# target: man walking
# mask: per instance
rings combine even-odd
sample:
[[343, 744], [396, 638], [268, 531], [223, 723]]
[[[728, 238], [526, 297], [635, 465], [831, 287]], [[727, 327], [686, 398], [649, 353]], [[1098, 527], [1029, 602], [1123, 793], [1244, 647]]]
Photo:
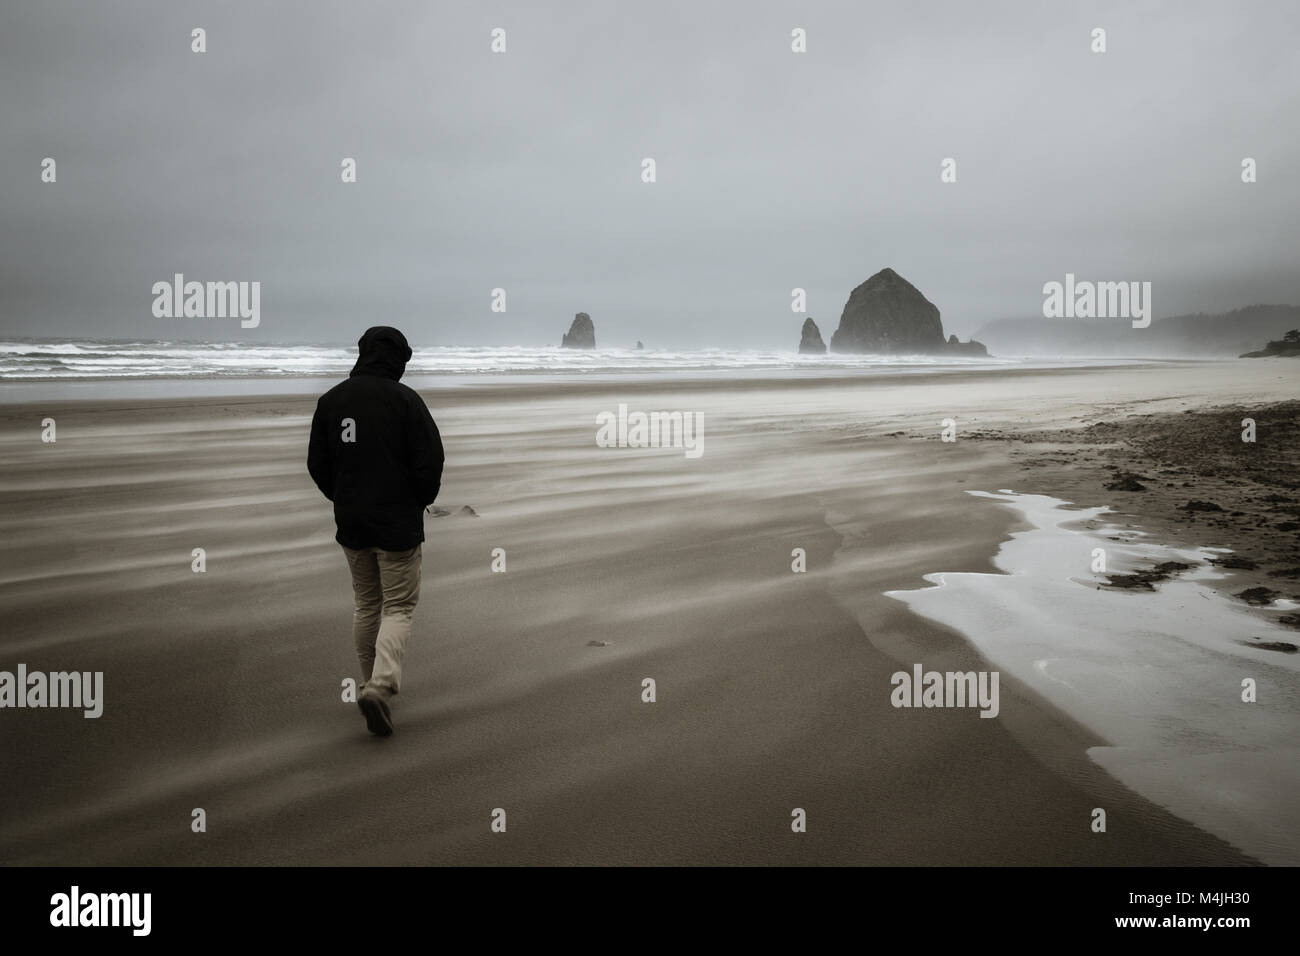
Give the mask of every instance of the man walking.
[[392, 327], [369, 328], [359, 339], [359, 357], [348, 378], [320, 397], [312, 422], [307, 463], [311, 478], [334, 507], [338, 541], [348, 559], [354, 594], [353, 635], [364, 683], [357, 701], [371, 733], [386, 737], [393, 733], [390, 700], [400, 690], [402, 662], [420, 589], [424, 510], [439, 493], [444, 457], [439, 431], [421, 397], [399, 381], [412, 352], [403, 333]]

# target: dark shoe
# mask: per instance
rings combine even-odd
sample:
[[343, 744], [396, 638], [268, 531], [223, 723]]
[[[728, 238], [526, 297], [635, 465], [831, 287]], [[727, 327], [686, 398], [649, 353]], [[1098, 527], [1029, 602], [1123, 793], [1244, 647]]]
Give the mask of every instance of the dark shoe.
[[368, 730], [373, 734], [382, 737], [387, 737], [393, 735], [393, 726], [390, 709], [386, 700], [379, 694], [372, 692], [366, 692], [358, 699], [358, 704], [366, 720]]

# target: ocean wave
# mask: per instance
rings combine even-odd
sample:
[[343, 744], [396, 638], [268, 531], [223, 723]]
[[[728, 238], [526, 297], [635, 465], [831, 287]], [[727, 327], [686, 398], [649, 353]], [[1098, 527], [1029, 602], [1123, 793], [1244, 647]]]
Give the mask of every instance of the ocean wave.
[[[234, 343], [67, 341], [0, 341], [0, 380], [22, 381], [122, 378], [199, 378], [345, 375], [355, 362], [355, 348], [339, 346], [299, 345], [253, 345]], [[639, 373], [726, 370], [865, 369], [925, 366], [998, 366], [1018, 363], [1013, 359], [910, 355], [801, 355], [795, 352], [715, 349], [683, 350], [613, 348], [590, 351], [547, 347], [501, 347], [435, 346], [416, 348], [407, 374]]]

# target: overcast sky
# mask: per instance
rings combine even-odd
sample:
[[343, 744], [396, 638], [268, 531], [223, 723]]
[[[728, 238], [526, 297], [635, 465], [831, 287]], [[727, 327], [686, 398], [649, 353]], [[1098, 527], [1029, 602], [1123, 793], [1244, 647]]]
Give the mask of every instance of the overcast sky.
[[[352, 343], [367, 324], [397, 324], [418, 344], [557, 344], [576, 311], [591, 313], [601, 345], [795, 347], [803, 317], [791, 312], [791, 288], [807, 289], [807, 309], [829, 339], [852, 287], [890, 265], [939, 306], [946, 331], [966, 336], [990, 319], [1041, 314], [1043, 282], [1065, 277], [1152, 280], [1155, 316], [1300, 301], [1300, 3], [1285, 2], [1151, 3], [795, 2], [241, 3], [14, 2], [0, 6], [0, 334]], [[188, 279], [261, 281], [261, 327], [245, 330], [234, 320], [153, 318], [151, 285], [179, 271]], [[1258, 183], [1241, 183], [1242, 158], [1258, 160]], [[341, 183], [342, 158], [357, 159], [358, 183]], [[191, 53], [192, 28], [207, 29], [207, 53]], [[1106, 28], [1107, 53], [1090, 52], [1092, 28]], [[957, 183], [939, 181], [943, 158], [957, 160]], [[57, 160], [57, 184], [41, 183], [43, 158]], [[506, 53], [490, 52], [492, 28], [506, 29]], [[807, 30], [807, 53], [791, 53], [793, 28]], [[642, 158], [657, 161], [657, 183], [641, 182]], [[489, 310], [495, 287], [506, 289], [506, 313]]]

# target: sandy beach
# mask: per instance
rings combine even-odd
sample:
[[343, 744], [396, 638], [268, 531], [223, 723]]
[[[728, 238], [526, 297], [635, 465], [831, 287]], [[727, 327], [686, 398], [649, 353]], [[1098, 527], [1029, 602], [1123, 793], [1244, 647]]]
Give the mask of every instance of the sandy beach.
[[[28, 709], [5, 712], [0, 756], [0, 864], [708, 864], [1215, 865], [1265, 862], [1217, 826], [1212, 793], [1235, 771], [1231, 759], [1202, 765], [1209, 809], [1195, 820], [1143, 795], [1088, 754], [1120, 743], [1012, 667], [1002, 667], [1000, 713], [891, 706], [891, 674], [919, 663], [942, 672], [992, 668], [974, 638], [890, 594], [929, 587], [928, 574], [998, 575], [999, 548], [1029, 524], [1014, 508], [970, 492], [1048, 495], [1081, 508], [1121, 507], [1125, 523], [1170, 546], [1242, 550], [1253, 540], [1257, 567], [1213, 585], [1229, 594], [1270, 579], [1284, 601], [1300, 592], [1294, 579], [1267, 573], [1295, 565], [1291, 532], [1251, 536], [1230, 521], [1175, 524], [1176, 501], [1228, 494], [1234, 475], [1183, 476], [1157, 501], [1104, 489], [1123, 458], [1034, 451], [1035, 438], [1063, 447], [1096, 422], [1284, 402], [1296, 398], [1300, 364], [1265, 359], [1068, 369], [944, 370], [844, 377], [493, 385], [422, 389], [448, 450], [439, 517], [427, 516], [423, 588], [392, 740], [373, 739], [340, 685], [358, 674], [350, 640], [351, 591], [328, 505], [312, 485], [303, 463], [314, 394], [0, 405], [0, 613], [5, 623], [0, 667], [104, 672], [104, 714]], [[703, 414], [703, 453], [596, 446], [596, 416], [620, 406]], [[1271, 695], [1252, 705], [1291, 720], [1300, 682], [1254, 650]], [[1283, 863], [1300, 840], [1286, 822], [1268, 838]], [[1122, 615], [1104, 618], [1118, 656], [1129, 639]], [[1278, 607], [1241, 608], [1275, 630]], [[56, 419], [57, 442], [41, 442], [43, 418]], [[793, 809], [807, 811], [807, 833], [791, 832]], [[1089, 828], [1096, 807], [1106, 808], [1106, 833]], [[506, 833], [490, 830], [494, 809], [507, 811]], [[807, 572], [792, 572], [793, 549], [805, 549]], [[190, 829], [195, 807], [206, 811], [206, 833]], [[191, 570], [193, 549], [206, 550], [206, 571]], [[506, 572], [492, 572], [493, 549], [505, 550]], [[656, 702], [642, 702], [643, 679], [655, 680]], [[955, 421], [956, 441], [941, 441], [944, 419]]]

